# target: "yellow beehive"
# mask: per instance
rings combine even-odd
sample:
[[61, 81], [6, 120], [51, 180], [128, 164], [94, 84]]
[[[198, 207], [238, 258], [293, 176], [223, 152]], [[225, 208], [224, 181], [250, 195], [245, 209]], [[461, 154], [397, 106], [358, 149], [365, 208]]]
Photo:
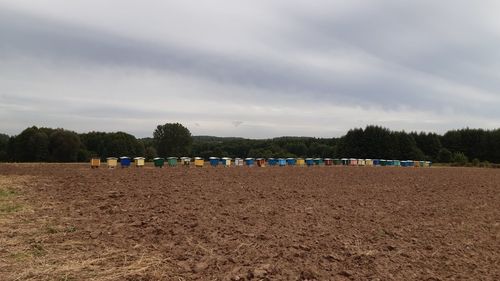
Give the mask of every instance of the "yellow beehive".
[[200, 158], [201, 157], [196, 157], [194, 163], [195, 161], [195, 166], [198, 167], [203, 167], [204, 165], [204, 159]]
[[298, 166], [305, 166], [305, 160], [302, 158], [298, 158], [296, 164]]
[[143, 157], [136, 157], [135, 159], [134, 157], [134, 162], [136, 167], [143, 167], [145, 164], [145, 158]]
[[92, 159], [91, 157], [90, 165], [91, 163], [91, 168], [99, 168], [100, 164], [100, 158], [94, 157]]
[[117, 165], [117, 158], [113, 157], [109, 157], [108, 156], [107, 161], [108, 168], [115, 168]]
[[373, 166], [373, 160], [371, 159], [366, 159], [365, 161], [365, 165], [368, 166]]
[[420, 162], [418, 161], [413, 161], [414, 163], [414, 167], [420, 167]]

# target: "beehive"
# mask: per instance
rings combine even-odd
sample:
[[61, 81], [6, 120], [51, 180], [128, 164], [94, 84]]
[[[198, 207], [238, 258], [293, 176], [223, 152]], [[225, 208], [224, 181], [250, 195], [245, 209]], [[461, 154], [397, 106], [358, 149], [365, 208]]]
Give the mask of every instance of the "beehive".
[[286, 164], [290, 166], [295, 166], [297, 161], [295, 158], [287, 158], [286, 160]]
[[164, 165], [165, 159], [160, 157], [157, 157], [153, 159], [154, 165], [155, 167], [162, 168]]
[[200, 157], [195, 157], [194, 163], [195, 165], [195, 167], [203, 167], [204, 165], [204, 159]]
[[213, 167], [214, 167], [218, 166], [220, 159], [217, 157], [210, 157], [209, 160], [210, 165]]
[[97, 168], [101, 167], [100, 166], [100, 158], [96, 157], [92, 157], [90, 161], [91, 167], [92, 169]]
[[168, 157], [167, 160], [169, 166], [172, 167], [178, 166], [177, 165], [177, 157]]
[[371, 159], [365, 159], [365, 165], [368, 166], [373, 166], [373, 160]]
[[275, 166], [277, 164], [277, 160], [274, 158], [268, 158], [268, 165], [271, 166]]
[[181, 157], [181, 165], [185, 166], [183, 167], [187, 167], [189, 166], [191, 162], [191, 158], [189, 157]]
[[358, 165], [358, 160], [353, 158], [352, 158], [350, 159], [349, 160], [349, 165], [354, 166]]
[[256, 161], [258, 167], [265, 167], [265, 164], [266, 162], [264, 158], [257, 158]]
[[245, 158], [245, 164], [249, 167], [255, 166], [254, 165], [254, 158]]
[[314, 165], [320, 166], [324, 165], [324, 162], [322, 158], [315, 158], [313, 159]]
[[122, 168], [125, 168], [130, 167], [131, 161], [131, 159], [129, 157], [123, 156], [121, 157], [120, 158], [120, 164]]
[[105, 160], [107, 160], [107, 164], [108, 168], [115, 168], [117, 165], [117, 158], [113, 157], [109, 157]]
[[302, 158], [297, 158], [296, 163], [297, 166], [305, 166], [305, 160]]
[[228, 157], [225, 157], [221, 159], [221, 162], [224, 167], [230, 167], [231, 165], [232, 159]]
[[135, 157], [134, 160], [135, 166], [138, 167], [144, 167], [145, 163], [145, 158], [143, 157]]
[[240, 158], [235, 158], [235, 166], [240, 167], [244, 165], [244, 160]]
[[333, 164], [333, 160], [330, 158], [325, 158], [324, 161], [325, 166], [332, 166]]

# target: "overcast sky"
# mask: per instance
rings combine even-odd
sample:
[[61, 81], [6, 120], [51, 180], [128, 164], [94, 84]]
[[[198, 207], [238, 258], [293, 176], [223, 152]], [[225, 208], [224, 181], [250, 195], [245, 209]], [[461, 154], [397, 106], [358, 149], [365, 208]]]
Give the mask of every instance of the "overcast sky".
[[328, 137], [343, 135], [350, 128], [376, 124], [396, 130], [441, 132], [464, 127], [500, 128], [500, 1], [423, 0], [415, 1], [394, 0], [366, 1], [349, 0], [301, 1], [283, 0], [145, 1], [105, 0], [94, 1], [40, 0], [0, 0], [0, 133], [17, 134], [30, 125], [66, 128], [77, 131], [125, 131], [140, 137], [151, 136], [156, 125], [171, 122], [181, 122], [195, 135], [238, 136], [260, 138], [288, 135]]

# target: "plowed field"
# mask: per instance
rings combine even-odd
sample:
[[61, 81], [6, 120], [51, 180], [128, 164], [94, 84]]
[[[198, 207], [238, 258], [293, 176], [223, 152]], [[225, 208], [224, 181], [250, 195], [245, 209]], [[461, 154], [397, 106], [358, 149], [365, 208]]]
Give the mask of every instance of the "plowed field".
[[500, 170], [468, 168], [327, 167], [205, 168], [183, 167], [156, 169], [152, 167], [108, 170], [104, 167], [95, 169], [79, 164], [2, 164], [0, 168], [0, 280], [500, 280]]

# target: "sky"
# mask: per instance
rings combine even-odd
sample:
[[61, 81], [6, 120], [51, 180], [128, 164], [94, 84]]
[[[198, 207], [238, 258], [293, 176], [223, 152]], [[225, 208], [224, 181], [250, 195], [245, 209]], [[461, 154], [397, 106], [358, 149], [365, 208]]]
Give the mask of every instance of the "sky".
[[396, 130], [439, 132], [467, 127], [492, 129], [500, 126], [500, 1], [425, 0], [417, 1], [393, 0], [364, 1], [354, 0], [238, 0], [182, 1], [160, 0], [139, 1], [119, 0], [79, 1], [51, 0], [0, 0], [0, 132], [15, 135], [31, 125], [70, 129], [78, 132], [99, 131], [124, 131], [140, 137], [149, 137], [158, 124], [178, 122], [188, 127], [193, 135], [233, 136], [253, 138], [290, 136], [339, 137], [350, 129], [373, 124]]

